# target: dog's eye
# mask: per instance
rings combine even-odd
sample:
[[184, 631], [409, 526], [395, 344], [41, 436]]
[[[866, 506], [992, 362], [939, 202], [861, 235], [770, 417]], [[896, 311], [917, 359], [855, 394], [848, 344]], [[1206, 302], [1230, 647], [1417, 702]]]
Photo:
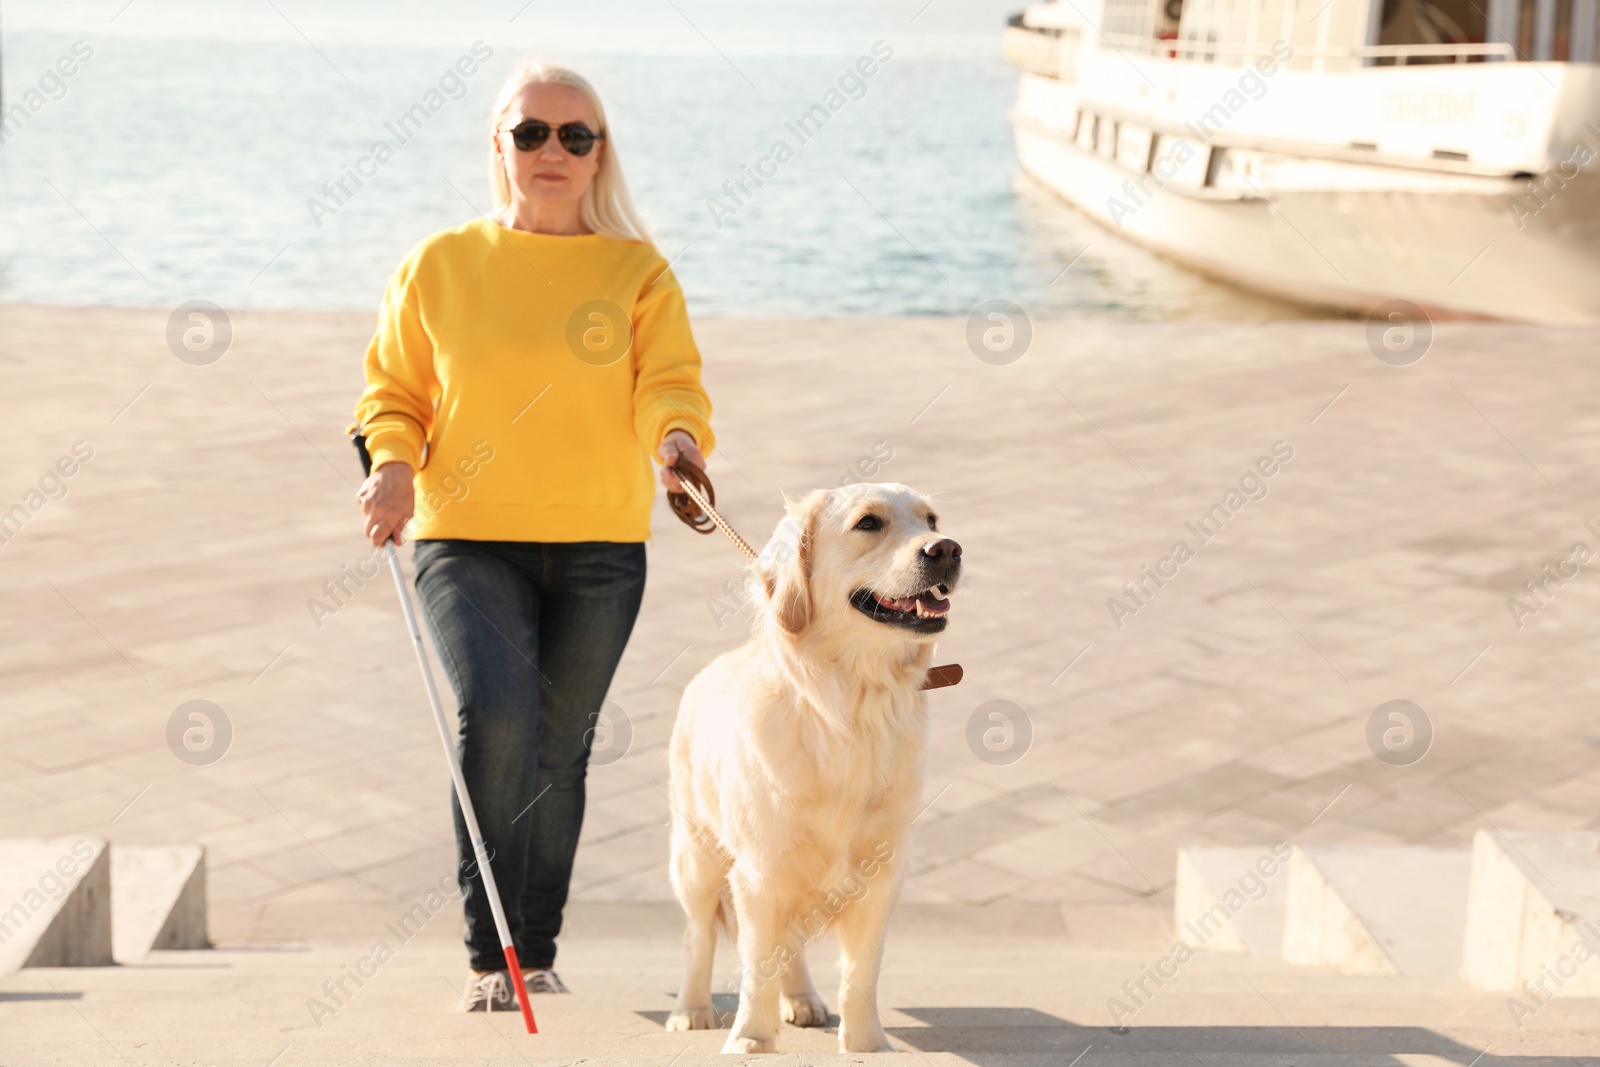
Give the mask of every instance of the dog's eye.
[[877, 516], [868, 514], [862, 517], [855, 525], [855, 529], [865, 531], [876, 531], [882, 528], [883, 523]]
[[927, 517], [927, 525], [930, 530], [936, 530], [937, 518], [936, 514], [930, 513]]

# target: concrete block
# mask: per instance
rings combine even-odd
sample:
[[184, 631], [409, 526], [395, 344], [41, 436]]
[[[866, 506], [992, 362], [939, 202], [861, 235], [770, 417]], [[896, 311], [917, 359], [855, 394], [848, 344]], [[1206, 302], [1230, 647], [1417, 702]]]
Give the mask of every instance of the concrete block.
[[86, 966], [111, 964], [113, 958], [109, 844], [102, 839], [0, 840], [0, 975], [26, 967]]
[[1285, 911], [1288, 849], [1287, 845], [1246, 847], [1183, 847], [1178, 852], [1174, 901], [1174, 918], [1178, 936], [1188, 946], [1261, 957], [1278, 957], [1281, 949]]
[[200, 949], [209, 947], [206, 916], [205, 852], [202, 847], [193, 845], [168, 847], [116, 845], [112, 850], [111, 880], [115, 959], [119, 962], [139, 962], [152, 950]]
[[1475, 836], [1472, 853], [1472, 872], [1460, 976], [1470, 987], [1484, 991], [1535, 990], [1538, 1002], [1554, 995], [1600, 997], [1600, 885], [1600, 833], [1589, 831], [1548, 832], [1480, 830]]
[[1290, 867], [1282, 956], [1290, 963], [1332, 967], [1348, 974], [1424, 976], [1453, 976], [1459, 971], [1471, 864], [1470, 850], [1420, 846], [1297, 846]]

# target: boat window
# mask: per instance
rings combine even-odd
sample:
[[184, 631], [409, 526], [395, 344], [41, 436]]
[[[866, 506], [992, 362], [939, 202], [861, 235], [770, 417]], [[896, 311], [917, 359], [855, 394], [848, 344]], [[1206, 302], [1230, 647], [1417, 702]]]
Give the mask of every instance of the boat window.
[[1514, 47], [1517, 59], [1536, 61], [1596, 62], [1597, 52], [1597, 22], [1600, 18], [1595, 0], [1497, 0], [1489, 5], [1488, 36], [1491, 41], [1502, 41]]
[[[1484, 43], [1487, 26], [1487, 13], [1472, 0], [1384, 0], [1379, 33], [1375, 44], [1386, 46]], [[1413, 55], [1409, 56], [1378, 56], [1373, 58], [1373, 65], [1449, 63], [1456, 61], [1456, 57], [1447, 55]]]

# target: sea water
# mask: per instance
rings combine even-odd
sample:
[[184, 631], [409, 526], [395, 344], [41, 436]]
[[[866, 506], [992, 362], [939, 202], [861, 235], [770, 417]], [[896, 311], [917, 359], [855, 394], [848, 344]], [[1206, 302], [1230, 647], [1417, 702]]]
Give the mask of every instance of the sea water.
[[577, 67], [600, 89], [631, 191], [698, 315], [965, 315], [985, 300], [1008, 299], [1031, 311], [1139, 317], [1269, 317], [1296, 313], [1223, 287], [1129, 246], [1020, 173], [1007, 115], [1018, 77], [999, 57], [1004, 18], [1020, 0], [846, 0], [777, 4], [723, 0], [608, 0], [592, 3], [389, 0], [5, 0], [0, 6], [4, 104], [11, 116], [0, 146], [0, 302], [169, 306], [197, 298], [232, 307], [374, 310], [393, 267], [420, 238], [490, 211], [486, 172], [488, 104], [517, 58], [540, 53]]

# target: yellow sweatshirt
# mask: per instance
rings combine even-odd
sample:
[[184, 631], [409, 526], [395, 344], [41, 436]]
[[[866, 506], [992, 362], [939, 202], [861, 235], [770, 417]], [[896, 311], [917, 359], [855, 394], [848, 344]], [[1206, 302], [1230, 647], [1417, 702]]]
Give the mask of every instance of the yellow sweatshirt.
[[417, 510], [410, 536], [425, 539], [637, 542], [647, 540], [654, 485], [651, 459], [667, 431], [683, 428], [708, 455], [715, 443], [709, 423], [711, 405], [700, 383], [700, 356], [693, 338], [681, 289], [660, 254], [650, 245], [596, 235], [554, 236], [511, 230], [482, 219], [429, 237], [411, 252], [391, 280], [365, 361], [366, 389], [354, 412], [375, 465], [398, 459], [416, 469]]

